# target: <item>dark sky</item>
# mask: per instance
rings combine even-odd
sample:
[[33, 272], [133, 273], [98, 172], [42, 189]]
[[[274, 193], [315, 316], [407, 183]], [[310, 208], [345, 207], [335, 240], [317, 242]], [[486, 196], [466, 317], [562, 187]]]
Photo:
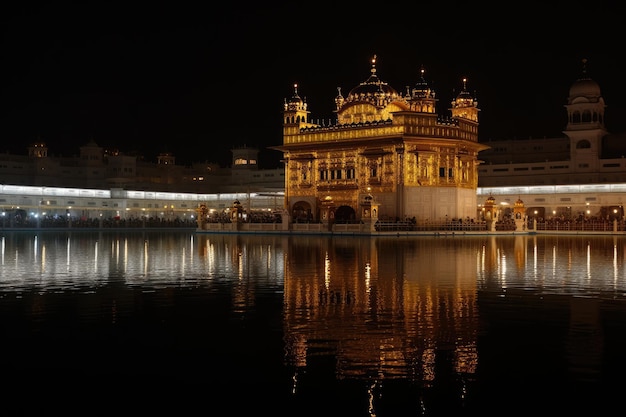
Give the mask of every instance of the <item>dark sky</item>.
[[[607, 126], [612, 133], [626, 130], [626, 88], [623, 79], [625, 7], [589, 1], [584, 7], [570, 1], [547, 6], [537, 2], [511, 3], [495, 8], [470, 3], [436, 2], [439, 6], [416, 2], [318, 2], [270, 2], [231, 2], [212, 6], [203, 2], [132, 3], [94, 2], [83, 4], [12, 5], [0, 10], [2, 70], [0, 129], [2, 152], [25, 153], [29, 143], [43, 139], [52, 155], [75, 155], [91, 138], [102, 146], [141, 154], [152, 161], [159, 152], [173, 152], [180, 164], [195, 161], [230, 162], [230, 148], [247, 145], [264, 148], [281, 144], [282, 104], [298, 82], [300, 96], [306, 98], [313, 119], [331, 119], [338, 86], [344, 95], [369, 76], [371, 56], [377, 55], [378, 76], [400, 92], [416, 83], [421, 65], [439, 98], [439, 112], [447, 116], [451, 99], [459, 92], [464, 76], [480, 107], [480, 140], [559, 136], [565, 125], [565, 109], [569, 87], [581, 73], [583, 57], [588, 59], [588, 74], [599, 83], [607, 104]], [[260, 163], [270, 165], [281, 159], [277, 151], [262, 151]]]

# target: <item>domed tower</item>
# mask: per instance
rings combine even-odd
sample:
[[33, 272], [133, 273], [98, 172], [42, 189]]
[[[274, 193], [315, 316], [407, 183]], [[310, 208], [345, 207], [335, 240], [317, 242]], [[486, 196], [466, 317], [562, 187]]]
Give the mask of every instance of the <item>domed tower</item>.
[[317, 127], [317, 125], [308, 122], [310, 113], [307, 109], [307, 103], [298, 94], [298, 85], [294, 83], [294, 93], [288, 102], [285, 98], [283, 117], [284, 115], [283, 128], [284, 137], [295, 135], [299, 133], [300, 129], [310, 127]]
[[425, 70], [423, 66], [420, 70], [420, 77], [413, 88], [410, 91], [407, 86], [407, 94], [410, 105], [410, 110], [421, 113], [436, 113], [436, 102], [437, 104], [436, 94], [424, 77]]
[[452, 106], [450, 110], [453, 118], [461, 118], [473, 121], [478, 123], [478, 111], [479, 113], [478, 103], [467, 90], [467, 79], [463, 78], [463, 88], [462, 90], [451, 103]]
[[564, 132], [570, 139], [570, 158], [574, 168], [580, 171], [597, 171], [598, 158], [600, 153], [602, 138], [608, 134], [604, 124], [604, 115], [606, 106], [599, 85], [587, 75], [587, 60], [583, 59], [582, 75], [571, 85], [567, 103], [565, 107], [567, 111], [567, 124]]
[[407, 102], [395, 89], [379, 78], [376, 67], [376, 56], [373, 56], [371, 63], [370, 75], [366, 81], [362, 82], [351, 90], [345, 99], [340, 94], [335, 100], [339, 126], [340, 125], [359, 123], [386, 121], [392, 119], [391, 113], [397, 111], [408, 110], [409, 106]]

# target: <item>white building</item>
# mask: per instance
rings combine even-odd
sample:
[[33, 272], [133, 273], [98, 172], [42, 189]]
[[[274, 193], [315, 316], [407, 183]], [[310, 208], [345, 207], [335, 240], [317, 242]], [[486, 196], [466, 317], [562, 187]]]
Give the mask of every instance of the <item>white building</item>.
[[593, 217], [602, 219], [613, 218], [623, 219], [626, 187], [626, 134], [610, 134], [605, 127], [605, 104], [600, 87], [587, 73], [585, 59], [581, 76], [571, 85], [565, 106], [567, 114], [567, 123], [561, 137], [484, 141], [491, 148], [480, 153], [483, 163], [479, 168], [478, 202], [483, 202], [492, 195], [500, 205], [504, 216], [509, 215], [514, 203], [519, 199], [523, 200], [528, 216], [548, 219], [552, 218], [577, 219]]

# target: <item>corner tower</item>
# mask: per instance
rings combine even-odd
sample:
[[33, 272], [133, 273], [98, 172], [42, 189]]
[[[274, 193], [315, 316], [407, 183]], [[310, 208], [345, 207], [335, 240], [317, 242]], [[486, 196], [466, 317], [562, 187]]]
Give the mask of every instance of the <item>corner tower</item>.
[[596, 171], [603, 139], [608, 133], [604, 124], [605, 104], [599, 85], [587, 75], [587, 60], [583, 59], [582, 75], [571, 85], [567, 103], [565, 107], [567, 111], [567, 125], [563, 132], [570, 138], [570, 161], [578, 171]]
[[298, 85], [294, 83], [294, 92], [289, 101], [285, 100], [283, 115], [283, 132], [284, 136], [290, 136], [298, 133], [300, 129], [310, 127], [317, 126], [309, 122], [310, 113], [307, 109], [307, 103], [298, 94]]

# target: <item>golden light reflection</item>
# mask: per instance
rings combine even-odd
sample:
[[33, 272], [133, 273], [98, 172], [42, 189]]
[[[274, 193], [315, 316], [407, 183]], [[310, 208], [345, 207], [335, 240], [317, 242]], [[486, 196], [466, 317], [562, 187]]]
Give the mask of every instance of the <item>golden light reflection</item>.
[[586, 247], [587, 251], [586, 252], [587, 277], [589, 281], [591, 278], [592, 273], [591, 268], [591, 247], [589, 243], [588, 243]]
[[[285, 273], [285, 326], [287, 362], [299, 367], [306, 366], [310, 354], [321, 355], [327, 353], [336, 356], [338, 378], [369, 379], [374, 373], [380, 381], [400, 378], [431, 383], [436, 379], [438, 358], [442, 355], [453, 362], [450, 367], [465, 375], [475, 372], [477, 361], [476, 337], [478, 324], [476, 308], [476, 272], [483, 246], [481, 241], [471, 240], [472, 251], [457, 252], [453, 246], [464, 244], [462, 239], [420, 240], [375, 239], [366, 245], [359, 245], [334, 237], [330, 243], [323, 241], [317, 246], [310, 244], [305, 251], [297, 245], [289, 245]], [[289, 262], [289, 258], [298, 259], [298, 264]]]
[[328, 252], [327, 252], [325, 257], [324, 268], [324, 281], [325, 287], [328, 291], [330, 285], [331, 273], [331, 264]]
[[143, 272], [144, 276], [146, 277], [148, 276], [148, 272], [149, 252], [149, 247], [148, 240], [144, 240], [143, 259], [143, 267], [144, 265]]
[[617, 282], [618, 278], [618, 269], [619, 271], [618, 264], [618, 247], [616, 243], [614, 243], [613, 250], [613, 272], [614, 282]]
[[236, 255], [237, 265], [237, 271], [239, 280], [243, 279], [244, 275], [244, 271], [243, 266], [244, 268], [244, 263], [242, 259], [243, 255], [241, 251], [238, 250]]
[[557, 255], [556, 246], [552, 246], [552, 276], [555, 277], [556, 277], [558, 271], [557, 268]]
[[43, 246], [42, 244], [41, 257], [41, 272], [44, 273], [45, 273], [46, 269], [46, 248], [45, 243]]

